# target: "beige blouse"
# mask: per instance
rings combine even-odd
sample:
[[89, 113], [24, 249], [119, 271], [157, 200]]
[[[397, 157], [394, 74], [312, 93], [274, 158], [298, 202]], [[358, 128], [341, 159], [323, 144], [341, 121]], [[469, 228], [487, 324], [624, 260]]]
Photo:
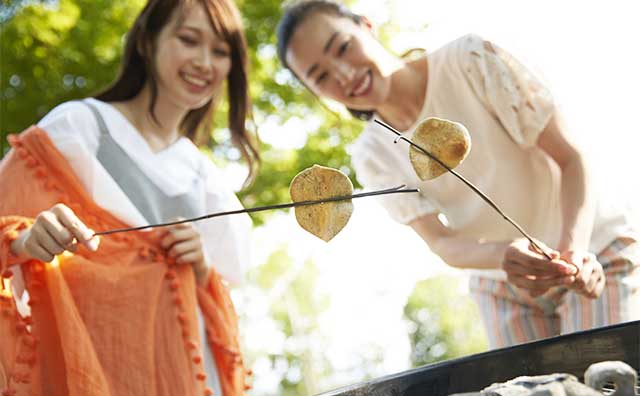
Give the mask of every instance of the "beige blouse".
[[[535, 143], [555, 110], [551, 93], [533, 74], [505, 51], [475, 35], [466, 35], [427, 55], [429, 71], [426, 99], [418, 120], [434, 116], [462, 123], [471, 132], [471, 153], [456, 170], [477, 186], [532, 235], [552, 247], [559, 243], [562, 223], [560, 188], [560, 172], [554, 161]], [[412, 170], [408, 155], [409, 145], [403, 142], [394, 145], [394, 135], [371, 121], [351, 147], [352, 159], [360, 184], [372, 189], [394, 186], [403, 183], [421, 189], [421, 194], [383, 195], [380, 200], [393, 219], [405, 224], [423, 215], [437, 213], [445, 215], [449, 226], [460, 235], [488, 241], [508, 240], [522, 236], [479, 197], [453, 175], [445, 174], [433, 180], [421, 181]], [[590, 250], [598, 253], [618, 235], [629, 234], [630, 226], [622, 212], [599, 199]], [[505, 278], [502, 269], [480, 272], [494, 278]], [[411, 138], [415, 124], [404, 133]]]

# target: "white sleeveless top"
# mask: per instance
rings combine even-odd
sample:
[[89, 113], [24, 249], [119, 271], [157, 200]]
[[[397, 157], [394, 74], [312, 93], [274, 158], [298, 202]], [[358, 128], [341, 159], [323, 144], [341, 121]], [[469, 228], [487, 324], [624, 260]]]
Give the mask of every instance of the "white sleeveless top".
[[[183, 137], [159, 153], [153, 153], [145, 140], [121, 113], [110, 104], [93, 99], [86, 99], [99, 110], [113, 139], [138, 166], [143, 173], [167, 196], [179, 196], [198, 185], [206, 213], [238, 209], [242, 207], [234, 193], [225, 183], [220, 170], [188, 139]], [[73, 100], [57, 106], [38, 123], [39, 127], [46, 131], [56, 146], [69, 162], [87, 191], [97, 204], [112, 213], [119, 219], [132, 226], [141, 226], [149, 223], [96, 158], [99, 147], [100, 129], [95, 117], [87, 105]], [[213, 265], [223, 278], [233, 284], [241, 283], [249, 261], [249, 239], [251, 224], [249, 215], [238, 215], [218, 218], [194, 223], [203, 238], [209, 264]], [[203, 183], [196, 182], [203, 179]]]

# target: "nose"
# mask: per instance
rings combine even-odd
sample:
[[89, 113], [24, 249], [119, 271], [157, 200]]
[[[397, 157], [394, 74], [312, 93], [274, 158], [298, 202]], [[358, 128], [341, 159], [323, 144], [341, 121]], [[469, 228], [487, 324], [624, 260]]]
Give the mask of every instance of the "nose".
[[334, 75], [339, 84], [343, 87], [348, 86], [351, 82], [355, 76], [355, 69], [351, 65], [346, 62], [339, 60], [334, 60], [333, 65], [334, 71]]
[[213, 56], [208, 48], [204, 48], [197, 52], [199, 53], [194, 57], [192, 61], [193, 65], [199, 70], [203, 72], [211, 72], [214, 68], [214, 63]]

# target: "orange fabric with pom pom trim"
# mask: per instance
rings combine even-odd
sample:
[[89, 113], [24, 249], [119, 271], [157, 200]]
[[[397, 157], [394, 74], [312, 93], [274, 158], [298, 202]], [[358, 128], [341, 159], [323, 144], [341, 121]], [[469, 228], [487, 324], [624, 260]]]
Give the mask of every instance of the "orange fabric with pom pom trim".
[[[33, 302], [28, 321], [21, 319], [12, 300], [1, 296], [3, 317], [0, 321], [0, 391], [7, 394], [24, 395], [42, 395], [105, 396], [153, 394], [160, 396], [205, 394], [207, 390], [201, 380], [200, 351], [191, 345], [211, 346], [224, 396], [239, 396], [245, 393], [245, 374], [238, 342], [237, 318], [226, 287], [213, 269], [205, 286], [198, 286], [190, 266], [169, 266], [165, 257], [147, 252], [162, 252], [158, 233], [132, 233], [125, 238], [103, 237], [97, 253], [80, 247], [76, 253], [58, 256], [54, 265], [32, 261], [24, 262], [11, 254], [10, 244], [20, 230], [29, 226], [37, 214], [64, 200], [89, 227], [98, 230], [128, 226], [97, 205], [89, 198], [64, 157], [57, 150], [44, 131], [34, 126], [9, 140], [14, 148], [0, 163], [0, 181], [5, 186], [0, 204], [0, 274], [14, 265], [21, 265], [25, 282]], [[213, 342], [185, 340], [182, 333], [198, 334], [196, 312], [198, 304]], [[176, 318], [185, 318], [184, 324]]]

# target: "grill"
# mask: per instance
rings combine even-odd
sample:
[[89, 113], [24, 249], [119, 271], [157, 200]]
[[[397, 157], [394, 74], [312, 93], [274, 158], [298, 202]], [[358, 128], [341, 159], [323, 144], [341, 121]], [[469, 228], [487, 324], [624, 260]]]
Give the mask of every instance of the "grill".
[[[494, 383], [507, 381], [516, 377], [526, 375], [531, 376], [555, 373], [570, 373], [583, 380], [584, 371], [593, 363], [610, 360], [621, 360], [640, 372], [640, 320], [626, 323], [570, 334], [468, 356], [461, 358], [437, 363], [323, 393], [317, 396], [446, 396], [450, 394], [479, 391]], [[603, 392], [608, 395], [613, 392], [613, 387], [609, 386]]]

